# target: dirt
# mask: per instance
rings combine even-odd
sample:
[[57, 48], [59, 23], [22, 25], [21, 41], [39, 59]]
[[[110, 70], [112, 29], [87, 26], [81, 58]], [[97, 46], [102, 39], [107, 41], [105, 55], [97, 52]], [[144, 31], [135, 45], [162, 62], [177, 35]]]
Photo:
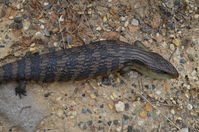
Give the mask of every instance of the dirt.
[[[31, 0], [27, 1], [23, 0], [0, 0], [0, 65], [15, 61], [19, 59], [29, 52], [32, 53], [39, 52], [40, 54], [48, 52], [51, 49], [59, 50], [62, 48], [69, 48], [86, 44], [92, 41], [107, 39], [114, 39], [132, 43], [136, 40], [140, 40], [151, 50], [160, 54], [174, 65], [180, 74], [179, 79], [163, 80], [155, 80], [141, 75], [133, 71], [124, 77], [124, 80], [114, 75], [76, 82], [63, 82], [45, 83], [28, 82], [27, 87], [27, 94], [32, 96], [41, 108], [45, 108], [47, 113], [36, 127], [34, 131], [67, 132], [89, 131], [121, 132], [125, 131], [132, 132], [153, 132], [151, 131], [166, 132], [170, 131], [177, 132], [194, 132], [199, 131], [199, 36], [199, 4], [197, 0], [186, 0], [178, 1], [164, 0], [160, 1], [150, 0], [103, 0], [99, 1], [95, 0], [80, 0], [68, 1], [46, 0]], [[8, 131], [18, 132], [22, 131], [21, 126], [13, 126], [12, 119], [7, 119], [5, 113], [0, 113], [0, 131]]]

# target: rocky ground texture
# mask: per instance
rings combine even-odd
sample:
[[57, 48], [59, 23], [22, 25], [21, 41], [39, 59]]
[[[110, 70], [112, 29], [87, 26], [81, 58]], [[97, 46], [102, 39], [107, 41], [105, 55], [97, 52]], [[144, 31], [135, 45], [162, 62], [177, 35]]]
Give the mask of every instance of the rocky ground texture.
[[[85, 44], [94, 41], [108, 39], [121, 40], [132, 44], [136, 40], [140, 40], [153, 51], [159, 53], [167, 59], [176, 67], [180, 74], [179, 79], [168, 80], [162, 81], [150, 79], [135, 72], [131, 72], [122, 79], [114, 75], [97, 79], [84, 80], [79, 82], [68, 82], [41, 84], [33, 82], [29, 82], [27, 86], [27, 92], [31, 99], [27, 98], [28, 102], [34, 101], [37, 105], [32, 105], [34, 110], [42, 111], [43, 115], [42, 119], [38, 118], [39, 123], [32, 122], [33, 129], [29, 129], [20, 122], [16, 120], [15, 115], [8, 113], [9, 107], [0, 113], [0, 132], [8, 131], [18, 132], [23, 131], [71, 132], [75, 131], [96, 132], [155, 132], [167, 132], [171, 131], [176, 132], [195, 132], [199, 131], [199, 0], [133, 0], [62, 0], [0, 0], [0, 65], [15, 61], [23, 56], [27, 53], [47, 53], [51, 48], [58, 50], [62, 48], [69, 48]], [[0, 103], [5, 102], [3, 95], [0, 93]], [[33, 112], [27, 114], [38, 114]], [[4, 107], [2, 103], [0, 106]]]

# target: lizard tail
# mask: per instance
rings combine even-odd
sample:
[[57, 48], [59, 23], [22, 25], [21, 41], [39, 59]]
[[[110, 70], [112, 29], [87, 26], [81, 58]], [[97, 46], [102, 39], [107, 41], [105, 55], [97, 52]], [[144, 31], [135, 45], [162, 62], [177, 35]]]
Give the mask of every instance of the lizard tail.
[[0, 84], [3, 83], [4, 77], [4, 71], [2, 67], [0, 67]]

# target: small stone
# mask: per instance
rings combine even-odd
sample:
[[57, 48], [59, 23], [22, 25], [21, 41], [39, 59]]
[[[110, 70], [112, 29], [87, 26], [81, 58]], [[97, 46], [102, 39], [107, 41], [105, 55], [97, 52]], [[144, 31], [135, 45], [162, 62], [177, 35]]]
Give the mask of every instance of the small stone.
[[113, 124], [113, 121], [110, 121], [106, 123], [110, 126]]
[[41, 24], [40, 29], [44, 29], [45, 27], [46, 26], [42, 25]]
[[147, 117], [147, 113], [145, 111], [141, 111], [139, 114], [139, 115], [141, 118], [146, 119]]
[[70, 44], [74, 43], [73, 42], [73, 40], [71, 36], [69, 35], [68, 35], [65, 40], [65, 43]]
[[120, 17], [121, 22], [122, 21], [125, 21], [126, 19], [126, 17], [122, 17], [124, 16]]
[[193, 70], [191, 73], [192, 76], [196, 76], [197, 72], [196, 70]]
[[108, 104], [108, 107], [112, 110], [114, 107], [112, 104]]
[[124, 23], [124, 27], [127, 27], [129, 25], [129, 21], [128, 20]]
[[103, 18], [103, 22], [107, 22], [108, 19], [107, 16], [104, 16]]
[[187, 107], [188, 110], [192, 110], [193, 108], [194, 107], [190, 104], [188, 104]]
[[175, 49], [175, 45], [174, 44], [170, 44], [170, 48], [173, 52]]
[[161, 92], [162, 91], [158, 90], [154, 92], [158, 95], [162, 94], [161, 93]]
[[187, 128], [183, 128], [178, 131], [180, 132], [189, 132], [189, 129]]
[[88, 112], [87, 109], [83, 108], [81, 112], [85, 114], [86, 113]]
[[44, 6], [46, 6], [50, 4], [48, 2], [44, 2]]
[[179, 46], [181, 43], [180, 39], [175, 39], [171, 42], [177, 46]]
[[58, 42], [54, 42], [53, 44], [56, 48], [58, 46]]
[[144, 107], [145, 111], [150, 112], [152, 111], [152, 108], [150, 104], [145, 104]]
[[163, 36], [158, 33], [157, 32], [155, 39], [156, 37], [157, 42], [159, 42], [159, 43], [163, 41]]
[[187, 63], [186, 62], [186, 60], [184, 59], [180, 59], [180, 63], [183, 64]]
[[32, 52], [36, 51], [36, 48], [35, 47], [31, 47], [29, 51]]
[[19, 4], [17, 4], [16, 7], [18, 10], [21, 9], [21, 5]]
[[128, 103], [125, 103], [125, 111], [128, 111], [130, 106], [129, 105]]
[[96, 29], [97, 31], [101, 31], [102, 29], [99, 25]]
[[49, 4], [44, 6], [44, 10], [48, 10], [51, 9], [52, 5]]
[[170, 112], [174, 115], [175, 114], [175, 110], [173, 109], [172, 108]]
[[117, 127], [116, 130], [117, 132], [121, 132], [122, 128], [123, 127]]
[[144, 121], [142, 120], [140, 120], [137, 122], [139, 126], [140, 126], [144, 125]]
[[195, 14], [194, 17], [196, 19], [198, 19], [199, 18], [199, 14]]
[[139, 21], [136, 19], [132, 19], [131, 24], [131, 25], [138, 26], [139, 25]]
[[90, 94], [90, 97], [93, 99], [97, 98], [96, 97], [96, 95], [94, 94]]
[[123, 119], [125, 120], [128, 120], [129, 118], [129, 116], [125, 115], [123, 115]]
[[12, 20], [15, 18], [12, 16], [10, 16], [9, 19]]
[[63, 110], [59, 109], [57, 112], [57, 116], [61, 118], [63, 115]]
[[64, 20], [63, 15], [61, 15], [59, 19], [59, 22], [63, 22]]
[[22, 23], [22, 17], [15, 17], [14, 20], [15, 23]]
[[114, 125], [118, 125], [119, 123], [119, 121], [118, 120], [114, 120], [113, 123]]
[[43, 32], [44, 30], [44, 35], [48, 37], [50, 37], [51, 36], [49, 31], [47, 30], [49, 29], [44, 29]]
[[36, 32], [35, 35], [35, 36], [39, 38], [44, 35], [40, 32]]
[[119, 101], [116, 105], [115, 103], [115, 107], [117, 112], [121, 112], [124, 111], [125, 107], [125, 104], [123, 102]]

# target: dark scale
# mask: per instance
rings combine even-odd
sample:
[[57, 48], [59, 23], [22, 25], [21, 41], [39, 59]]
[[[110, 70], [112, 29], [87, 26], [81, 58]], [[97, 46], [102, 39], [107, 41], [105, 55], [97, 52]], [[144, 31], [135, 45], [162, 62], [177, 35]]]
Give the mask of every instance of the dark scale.
[[38, 81], [40, 78], [40, 71], [41, 73], [40, 67], [41, 59], [40, 61], [40, 56], [38, 55], [36, 55], [30, 58], [31, 64], [30, 66], [32, 67], [30, 67], [31, 69], [30, 79], [33, 80]]
[[26, 64], [25, 63], [25, 59], [21, 59], [23, 60], [20, 60], [16, 62], [18, 66], [17, 79], [19, 79], [20, 80], [25, 78], [25, 70]]
[[[4, 72], [1, 74], [3, 74], [3, 78], [2, 82], [6, 81], [6, 82], [12, 79], [13, 72], [12, 71], [13, 69], [12, 68], [13, 64], [11, 63], [4, 65], [2, 68]], [[1, 82], [1, 81], [0, 80], [0, 82]]]

